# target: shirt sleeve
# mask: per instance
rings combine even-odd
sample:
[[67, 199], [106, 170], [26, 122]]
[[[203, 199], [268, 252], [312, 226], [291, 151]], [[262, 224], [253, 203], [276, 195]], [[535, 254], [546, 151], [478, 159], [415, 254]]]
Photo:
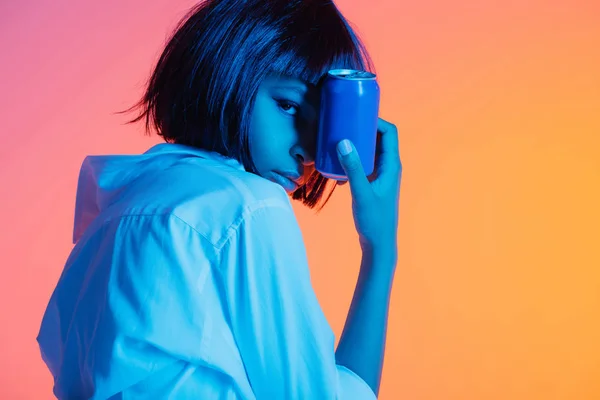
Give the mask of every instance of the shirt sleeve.
[[222, 249], [221, 262], [225, 285], [226, 302], [232, 328], [252, 390], [257, 399], [376, 399], [375, 395], [368, 385], [353, 372], [342, 366], [336, 365], [333, 333], [321, 309], [311, 284], [306, 253], [301, 233], [289, 201], [275, 200], [262, 202], [247, 212]]

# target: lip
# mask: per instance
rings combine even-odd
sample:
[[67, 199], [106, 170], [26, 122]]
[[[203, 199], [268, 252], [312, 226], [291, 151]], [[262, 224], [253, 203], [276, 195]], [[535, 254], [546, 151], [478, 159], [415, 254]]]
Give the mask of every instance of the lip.
[[299, 186], [299, 185], [296, 181], [289, 178], [279, 173], [274, 173], [273, 175], [280, 185], [288, 192], [292, 192], [296, 190]]
[[303, 175], [298, 173], [297, 171], [276, 171], [276, 173], [294, 182], [299, 185], [302, 185], [303, 183], [302, 181]]

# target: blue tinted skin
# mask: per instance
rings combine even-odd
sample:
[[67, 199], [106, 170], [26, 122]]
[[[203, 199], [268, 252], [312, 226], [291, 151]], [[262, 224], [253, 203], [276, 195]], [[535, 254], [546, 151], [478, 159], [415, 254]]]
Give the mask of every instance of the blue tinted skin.
[[[254, 107], [251, 115], [250, 138], [250, 151], [259, 175], [281, 185], [281, 179], [278, 175], [301, 175], [298, 177], [292, 177], [298, 184], [302, 184], [314, 170], [314, 163], [318, 125], [319, 93], [315, 87], [295, 78], [279, 76], [269, 76], [261, 85], [257, 94]], [[287, 184], [284, 188], [289, 193], [296, 189]]]
[[376, 394], [378, 393], [385, 350], [386, 335], [390, 295], [398, 257], [397, 235], [402, 164], [400, 158], [398, 132], [396, 126], [380, 118], [378, 122], [378, 133], [380, 137], [380, 145], [376, 153], [374, 174], [370, 179], [365, 175], [360, 158], [352, 143], [343, 141], [338, 144], [338, 153], [340, 161], [348, 177], [352, 196], [352, 206], [354, 221], [362, 251], [361, 267], [353, 298], [343, 331], [336, 352], [336, 359], [338, 363], [347, 367], [363, 378]]
[[[351, 305], [336, 353], [336, 362], [357, 373], [378, 395], [384, 356], [390, 295], [397, 259], [397, 232], [399, 193], [401, 170], [396, 126], [380, 119], [378, 125], [378, 131], [382, 138], [382, 145], [376, 157], [376, 169], [372, 182], [366, 178], [356, 151], [340, 157], [340, 161], [349, 178], [353, 204], [353, 215], [362, 250], [361, 267]], [[319, 91], [297, 79], [271, 76], [260, 86], [252, 113], [250, 133], [250, 151], [259, 174], [263, 177], [277, 183], [281, 183], [277, 175], [297, 172], [301, 177], [296, 180], [301, 184], [315, 168], [314, 163], [318, 125]], [[288, 182], [284, 187], [289, 192], [293, 191]]]

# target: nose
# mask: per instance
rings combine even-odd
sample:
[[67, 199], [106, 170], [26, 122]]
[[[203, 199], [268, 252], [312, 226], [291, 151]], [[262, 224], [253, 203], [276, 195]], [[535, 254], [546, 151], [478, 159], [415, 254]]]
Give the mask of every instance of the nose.
[[294, 156], [299, 162], [305, 166], [309, 166], [314, 164], [315, 162], [315, 157], [314, 152], [308, 150], [304, 147], [300, 146], [296, 146], [296, 148], [294, 152]]
[[318, 130], [318, 121], [315, 117], [308, 120], [297, 121], [298, 125], [297, 130], [298, 128], [299, 136], [296, 145], [292, 148], [293, 156], [301, 163], [305, 166], [309, 166], [314, 165], [316, 156], [316, 149]]
[[293, 156], [301, 163], [305, 166], [309, 166], [315, 163], [316, 152], [317, 130], [312, 127], [310, 129], [306, 129], [303, 131], [299, 141], [293, 148]]

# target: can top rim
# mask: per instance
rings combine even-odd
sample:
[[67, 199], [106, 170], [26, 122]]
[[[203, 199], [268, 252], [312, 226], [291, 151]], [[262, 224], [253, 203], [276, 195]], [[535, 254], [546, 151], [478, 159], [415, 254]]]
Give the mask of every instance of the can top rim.
[[328, 71], [328, 76], [330, 76], [338, 79], [355, 80], [372, 80], [376, 78], [376, 75], [370, 72], [366, 71], [357, 70], [351, 69], [336, 69]]

